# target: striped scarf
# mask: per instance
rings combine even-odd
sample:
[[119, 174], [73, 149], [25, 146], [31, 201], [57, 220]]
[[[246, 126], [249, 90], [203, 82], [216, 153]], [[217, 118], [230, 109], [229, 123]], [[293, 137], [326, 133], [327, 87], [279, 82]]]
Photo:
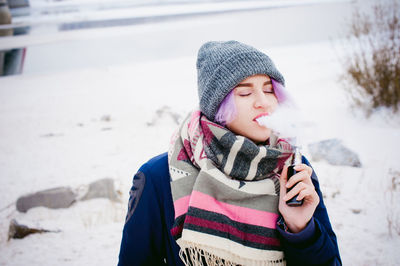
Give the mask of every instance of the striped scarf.
[[175, 213], [175, 220], [171, 233], [181, 248], [180, 256], [186, 265], [285, 265], [284, 256], [278, 237], [276, 229], [276, 222], [278, 218], [279, 186], [279, 177], [284, 165], [292, 154], [292, 147], [286, 142], [273, 136], [269, 140], [269, 145], [257, 145], [245, 137], [236, 135], [221, 125], [211, 122], [199, 111], [195, 111], [188, 116], [172, 138], [168, 156]]

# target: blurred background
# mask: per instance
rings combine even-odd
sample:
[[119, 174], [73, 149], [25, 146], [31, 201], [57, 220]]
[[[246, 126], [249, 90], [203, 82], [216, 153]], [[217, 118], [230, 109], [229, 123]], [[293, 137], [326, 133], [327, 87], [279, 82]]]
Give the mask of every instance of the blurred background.
[[[400, 155], [400, 120], [397, 112], [385, 106], [374, 107], [368, 112], [356, 105], [347, 90], [355, 85], [345, 82], [347, 57], [364, 44], [349, 39], [356, 11], [373, 18], [375, 0], [256, 0], [252, 1], [126, 0], [0, 0], [0, 265], [116, 265], [132, 177], [140, 166], [152, 157], [168, 150], [169, 139], [183, 117], [197, 105], [196, 56], [201, 45], [208, 40], [237, 40], [251, 45], [267, 53], [285, 76], [287, 87], [305, 117], [302, 140], [303, 152], [310, 160], [319, 178], [331, 221], [337, 236], [344, 265], [397, 265], [400, 260], [400, 209], [398, 202], [400, 191], [400, 169], [397, 159]], [[356, 155], [358, 163], [339, 165], [312, 153], [311, 145], [326, 140], [343, 144]], [[48, 195], [64, 199], [52, 205], [33, 204], [32, 194], [55, 188]], [[19, 238], [13, 231], [16, 223], [30, 228], [30, 233]], [[28, 203], [20, 201], [24, 196]]]
[[18, 38], [8, 38], [3, 40], [0, 49], [7, 51], [3, 62], [3, 76], [18, 73], [44, 73], [96, 66], [100, 67], [188, 56], [194, 56], [201, 44], [208, 40], [221, 39], [241, 39], [257, 47], [264, 47], [307, 43], [343, 37], [345, 20], [352, 14], [351, 1], [306, 0], [282, 1], [172, 1], [136, 1], [132, 0], [110, 1], [74, 1], [10, 0], [8, 6], [13, 21], [2, 25], [3, 32], [9, 30], [5, 35], [12, 35]]

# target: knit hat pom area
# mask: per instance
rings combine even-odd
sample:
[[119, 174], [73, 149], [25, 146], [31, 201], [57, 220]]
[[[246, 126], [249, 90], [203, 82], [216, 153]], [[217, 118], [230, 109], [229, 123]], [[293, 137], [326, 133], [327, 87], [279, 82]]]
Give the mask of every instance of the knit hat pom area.
[[277, 69], [272, 61], [267, 55], [251, 46], [235, 41], [228, 41], [224, 42], [216, 41], [211, 41], [202, 45], [198, 53], [197, 63], [198, 81], [198, 92], [200, 103], [200, 110], [210, 121], [215, 121], [215, 116], [218, 110], [219, 105], [230, 91], [245, 78], [258, 74], [265, 74], [274, 79], [283, 85], [285, 84], [283, 75]]

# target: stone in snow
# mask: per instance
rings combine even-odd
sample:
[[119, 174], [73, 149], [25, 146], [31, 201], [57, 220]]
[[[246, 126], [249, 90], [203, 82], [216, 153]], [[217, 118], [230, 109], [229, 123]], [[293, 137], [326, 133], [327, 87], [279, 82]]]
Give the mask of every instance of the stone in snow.
[[361, 167], [361, 163], [358, 155], [353, 151], [343, 145], [341, 140], [337, 139], [329, 139], [318, 142], [314, 143], [308, 145], [309, 151], [311, 155], [313, 161], [326, 160], [329, 164], [336, 165], [357, 167]]
[[67, 187], [57, 187], [59, 188], [54, 188], [36, 192], [36, 193], [26, 195], [19, 197], [16, 203], [17, 210], [21, 212], [27, 212], [30, 208], [42, 206], [44, 207], [56, 209], [61, 208], [66, 208], [72, 205], [75, 201], [76, 195], [71, 188]]
[[89, 184], [87, 193], [79, 200], [87, 200], [97, 198], [107, 198], [111, 200], [112, 201], [120, 201], [120, 200], [119, 196], [115, 190], [114, 185], [114, 180], [110, 178], [105, 178], [93, 182]]

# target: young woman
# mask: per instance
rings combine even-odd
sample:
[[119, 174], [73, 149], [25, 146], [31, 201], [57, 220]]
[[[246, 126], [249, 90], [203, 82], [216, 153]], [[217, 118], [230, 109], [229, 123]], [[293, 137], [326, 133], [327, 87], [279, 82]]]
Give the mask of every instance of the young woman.
[[[308, 161], [303, 156], [302, 163], [294, 169], [298, 172], [287, 181], [287, 166], [293, 155], [293, 148], [285, 139], [281, 139], [270, 129], [257, 123], [256, 118], [270, 115], [286, 100], [283, 93], [284, 79], [268, 56], [252, 47], [235, 41], [222, 42], [208, 42], [200, 48], [197, 61], [199, 102], [200, 108], [187, 116], [172, 139], [169, 152], [159, 155], [143, 165], [134, 177], [119, 257], [119, 265], [341, 265], [336, 238], [331, 226], [316, 176]], [[304, 202], [301, 206], [291, 207], [285, 202], [294, 197]]]

